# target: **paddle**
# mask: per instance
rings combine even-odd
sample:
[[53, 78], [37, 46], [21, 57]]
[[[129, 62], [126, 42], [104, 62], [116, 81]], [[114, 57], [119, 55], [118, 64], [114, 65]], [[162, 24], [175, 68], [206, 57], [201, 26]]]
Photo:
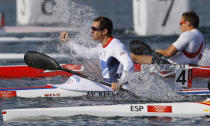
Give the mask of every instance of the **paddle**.
[[[131, 53], [137, 56], [140, 55], [140, 56], [143, 55], [148, 55], [153, 57], [152, 60], [152, 62], [150, 63], [157, 64], [171, 64], [167, 61], [167, 57], [166, 57], [161, 54], [160, 54], [152, 49], [150, 46], [143, 42], [138, 40], [132, 40], [129, 44], [129, 46]], [[144, 59], [144, 63], [146, 61], [148, 61]], [[138, 64], [138, 61], [137, 62]]]
[[[29, 51], [25, 53], [24, 58], [25, 63], [29, 66], [34, 68], [48, 70], [59, 70], [68, 72], [79, 76], [90, 80], [95, 81], [104, 85], [111, 87], [111, 84], [108, 83], [103, 81], [100, 81], [96, 79], [91, 78], [86, 75], [82, 74], [79, 73], [62, 67], [52, 58], [44, 54], [37, 52], [33, 51]], [[130, 95], [134, 96], [135, 98], [139, 98], [139, 96], [138, 96], [134, 93], [133, 92], [123, 88], [121, 88], [118, 90], [128, 93]]]

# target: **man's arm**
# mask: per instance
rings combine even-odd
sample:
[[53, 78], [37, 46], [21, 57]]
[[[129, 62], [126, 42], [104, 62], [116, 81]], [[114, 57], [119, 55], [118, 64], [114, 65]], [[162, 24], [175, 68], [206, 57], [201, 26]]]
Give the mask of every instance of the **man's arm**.
[[120, 64], [122, 64], [123, 68], [121, 78], [120, 76], [119, 80], [115, 81], [112, 82], [112, 89], [115, 91], [119, 89], [121, 86], [122, 88], [123, 83], [128, 80], [125, 78], [127, 77], [127, 73], [132, 72], [134, 68], [134, 65], [132, 60], [128, 52], [124, 49], [126, 47], [118, 47], [118, 50], [114, 49], [116, 50], [113, 49], [114, 51], [113, 55], [119, 63]]
[[170, 57], [174, 56], [178, 51], [175, 46], [172, 45], [167, 48], [168, 49], [163, 50], [159, 49], [155, 51], [157, 52], [163, 55], [163, 56]]

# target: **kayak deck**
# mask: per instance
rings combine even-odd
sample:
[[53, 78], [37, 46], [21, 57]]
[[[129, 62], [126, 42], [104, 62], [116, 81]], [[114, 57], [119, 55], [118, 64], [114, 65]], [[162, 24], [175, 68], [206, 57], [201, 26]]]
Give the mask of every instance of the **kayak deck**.
[[45, 85], [47, 86], [39, 87], [30, 87], [12, 88], [1, 88], [0, 91], [0, 98], [4, 98], [21, 97], [28, 98], [45, 97], [79, 97], [83, 96], [100, 97], [120, 97], [125, 94], [122, 92], [104, 91], [85, 91], [67, 90], [55, 87], [50, 85]]
[[0, 91], [0, 98], [4, 98], [19, 97], [31, 98], [42, 97], [77, 97], [82, 96], [87, 94], [87, 92], [83, 92], [75, 91], [64, 90], [59, 88], [48, 85], [47, 85], [43, 87], [31, 87], [15, 88], [1, 88]]

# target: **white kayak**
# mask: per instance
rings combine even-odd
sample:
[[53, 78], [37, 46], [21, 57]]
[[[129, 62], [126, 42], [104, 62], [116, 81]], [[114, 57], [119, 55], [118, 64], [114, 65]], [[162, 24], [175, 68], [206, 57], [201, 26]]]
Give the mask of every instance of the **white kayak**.
[[124, 117], [145, 116], [170, 117], [178, 117], [187, 118], [205, 116], [210, 116], [210, 100], [208, 99], [207, 101], [201, 102], [190, 102], [168, 103], [156, 103], [134, 104], [129, 104], [109, 105], [87, 106], [62, 107], [46, 108], [34, 108], [16, 109], [12, 109], [2, 110], [3, 120], [4, 121], [30, 120], [42, 119], [52, 117], [52, 118], [57, 117], [66, 117], [78, 115], [88, 115], [102, 117], [112, 117], [117, 116]]
[[113, 90], [109, 87], [96, 82], [94, 82], [78, 76], [77, 75], [73, 75], [63, 84], [49, 84], [43, 87], [29, 87], [9, 88], [1, 88], [0, 91], [0, 98], [18, 97], [34, 98], [39, 97], [73, 97], [88, 96], [109, 97], [118, 96], [119, 94], [123, 95], [121, 93], [113, 92]]
[[29, 98], [46, 97], [79, 97], [84, 96], [101, 97], [120, 97], [124, 94], [122, 92], [104, 91], [85, 91], [67, 90], [63, 89], [49, 85], [47, 85], [43, 87], [37, 87], [19, 88], [4, 88], [0, 89], [0, 98], [4, 98], [19, 97]]

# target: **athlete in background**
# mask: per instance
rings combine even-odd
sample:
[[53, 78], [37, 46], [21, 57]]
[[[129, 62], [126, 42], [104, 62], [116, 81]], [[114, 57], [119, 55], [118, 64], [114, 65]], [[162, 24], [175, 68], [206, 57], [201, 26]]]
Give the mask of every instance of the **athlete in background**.
[[[132, 60], [124, 45], [121, 41], [117, 39], [112, 37], [112, 33], [113, 27], [112, 21], [109, 18], [105, 17], [99, 17], [95, 19], [94, 19], [93, 23], [91, 27], [92, 31], [91, 30], [92, 38], [92, 39], [97, 41], [100, 43], [95, 50], [97, 50], [99, 57], [102, 70], [102, 75], [104, 79], [104, 81], [111, 83], [112, 89], [115, 91], [122, 87], [123, 83], [126, 82], [126, 74], [133, 71], [134, 65]], [[68, 36], [68, 32], [63, 32], [60, 39], [65, 41]]]
[[166, 49], [162, 50], [161, 49], [157, 50], [156, 51], [164, 56], [168, 57], [169, 59], [168, 61], [172, 63], [179, 64], [197, 64], [200, 60], [204, 51], [205, 47], [205, 42], [203, 34], [198, 30], [199, 22], [199, 18], [197, 14], [193, 11], [189, 11], [182, 14], [182, 16], [180, 20], [180, 26], [182, 33], [176, 41], [170, 46]]
[[169, 62], [173, 64], [197, 64], [200, 60], [204, 51], [205, 47], [205, 41], [203, 35], [198, 29], [199, 22], [199, 18], [195, 12], [192, 11], [183, 13], [180, 22], [180, 26], [182, 33], [178, 39], [170, 46], [167, 49], [163, 50], [156, 50], [157, 54], [147, 45], [143, 42], [136, 40], [131, 41], [129, 45], [130, 46], [131, 56], [134, 62], [138, 63], [139, 64], [151, 64], [149, 63], [156, 64], [168, 64]]

